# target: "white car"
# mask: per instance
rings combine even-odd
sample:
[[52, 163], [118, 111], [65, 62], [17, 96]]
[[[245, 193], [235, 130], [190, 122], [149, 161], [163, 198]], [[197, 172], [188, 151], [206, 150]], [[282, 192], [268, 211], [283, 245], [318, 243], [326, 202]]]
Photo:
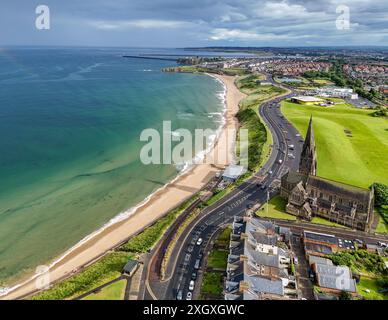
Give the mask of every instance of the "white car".
[[188, 292], [186, 296], [186, 300], [192, 300], [192, 292]]
[[204, 239], [200, 238], [198, 239], [196, 244], [199, 246], [202, 244], [203, 240]]
[[189, 290], [192, 291], [194, 290], [194, 286], [195, 284], [194, 280], [191, 280], [189, 284]]

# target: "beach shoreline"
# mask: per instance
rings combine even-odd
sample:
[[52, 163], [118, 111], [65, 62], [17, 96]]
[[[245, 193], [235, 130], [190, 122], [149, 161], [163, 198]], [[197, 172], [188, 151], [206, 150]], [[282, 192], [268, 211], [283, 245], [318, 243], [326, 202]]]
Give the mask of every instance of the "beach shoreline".
[[[86, 237], [52, 262], [50, 266], [50, 279], [52, 283], [72, 275], [83, 267], [100, 258], [108, 251], [140, 232], [199, 191], [224, 167], [232, 162], [234, 158], [235, 141], [228, 136], [228, 130], [238, 130], [238, 123], [235, 116], [239, 109], [238, 104], [245, 96], [234, 84], [235, 76], [207, 75], [213, 77], [222, 82], [226, 90], [224, 122], [216, 141], [206, 157], [208, 161], [202, 164], [196, 164], [148, 197], [141, 203], [128, 215], [121, 220], [117, 216], [113, 218], [114, 222], [103, 227]], [[35, 276], [30, 276], [27, 280], [12, 287], [8, 294], [0, 297], [0, 299], [17, 299], [35, 291]], [[218, 155], [228, 155], [220, 160]], [[217, 157], [215, 161], [208, 157]], [[211, 164], [216, 162], [217, 165]]]

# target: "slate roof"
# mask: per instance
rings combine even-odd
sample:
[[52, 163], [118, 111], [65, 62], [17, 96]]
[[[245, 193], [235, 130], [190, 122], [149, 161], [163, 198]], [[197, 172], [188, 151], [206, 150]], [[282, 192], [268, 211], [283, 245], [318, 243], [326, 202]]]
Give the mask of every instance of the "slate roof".
[[357, 292], [356, 289], [355, 281], [356, 280], [352, 279], [350, 269], [346, 266], [333, 266], [320, 264], [316, 264], [317, 283], [321, 287], [338, 290], [350, 292]]
[[363, 202], [367, 204], [369, 202], [370, 192], [368, 189], [365, 189], [354, 186], [349, 185], [339, 182], [326, 179], [321, 177], [313, 176], [309, 176], [307, 180], [307, 185], [322, 190], [331, 192], [335, 194], [339, 197], [343, 197]]
[[307, 179], [307, 176], [298, 172], [291, 170], [292, 171], [288, 171], [282, 178], [282, 180], [288, 183], [292, 184], [296, 184], [300, 182], [300, 181], [304, 181], [302, 182], [305, 183]]

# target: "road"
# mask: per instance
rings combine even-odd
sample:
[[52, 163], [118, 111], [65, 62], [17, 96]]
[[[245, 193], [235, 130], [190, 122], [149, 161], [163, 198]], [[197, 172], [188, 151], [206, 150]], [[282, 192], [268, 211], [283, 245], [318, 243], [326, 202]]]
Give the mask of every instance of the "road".
[[[267, 198], [267, 193], [272, 182], [278, 179], [290, 168], [297, 169], [303, 141], [297, 131], [282, 115], [280, 111], [280, 101], [293, 95], [292, 93], [264, 102], [259, 109], [260, 115], [265, 122], [272, 134], [273, 138], [272, 150], [268, 161], [260, 171], [217, 203], [204, 209], [196, 220], [190, 223], [185, 232], [177, 241], [169, 266], [167, 274], [172, 275], [163, 282], [155, 281], [149, 281], [149, 275], [145, 280], [147, 284], [144, 293], [143, 299], [175, 299], [178, 291], [183, 289], [183, 297], [186, 297], [192, 273], [196, 272], [195, 263], [199, 256], [204, 253], [202, 248], [206, 247], [213, 234], [224, 224], [230, 222], [235, 215], [243, 215], [246, 211], [248, 206], [265, 202]], [[201, 246], [195, 244], [197, 238], [202, 238], [203, 242]], [[266, 189], [258, 188], [259, 181]], [[272, 77], [267, 80], [273, 82]]]
[[[224, 225], [231, 222], [234, 215], [244, 215], [248, 207], [260, 203], [264, 203], [268, 197], [274, 196], [276, 192], [271, 191], [270, 185], [290, 169], [297, 169], [303, 142], [299, 132], [285, 119], [280, 110], [280, 101], [294, 95], [292, 92], [272, 99], [262, 104], [259, 110], [260, 115], [272, 134], [273, 142], [269, 159], [260, 171], [215, 204], [204, 209], [197, 218], [190, 223], [177, 241], [167, 267], [167, 278], [163, 281], [158, 280], [149, 268], [144, 277], [145, 286], [140, 299], [168, 299], [176, 299], [178, 291], [182, 291], [183, 300], [185, 299], [193, 272], [201, 275], [203, 256], [208, 254], [203, 248], [207, 247], [215, 232]], [[307, 223], [280, 221], [279, 224], [290, 227], [295, 234], [301, 233], [304, 228], [314, 231], [335, 233], [344, 238], [354, 239], [356, 235], [367, 242], [374, 242], [378, 238], [367, 234], [362, 234], [344, 229], [319, 226]], [[150, 254], [149, 260], [161, 258], [162, 250], [156, 250]], [[279, 87], [271, 77], [267, 75], [267, 80]], [[202, 244], [197, 246], [196, 241], [200, 238], [204, 239]], [[199, 270], [195, 264], [200, 257], [201, 263]], [[194, 291], [194, 300], [199, 291], [197, 287]], [[259, 181], [265, 188], [258, 187]]]

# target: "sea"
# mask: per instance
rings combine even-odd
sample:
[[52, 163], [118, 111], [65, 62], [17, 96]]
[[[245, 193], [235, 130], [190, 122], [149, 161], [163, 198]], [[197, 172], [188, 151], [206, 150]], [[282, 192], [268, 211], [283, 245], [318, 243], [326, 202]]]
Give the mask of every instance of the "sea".
[[[140, 151], [146, 142], [140, 141], [140, 133], [149, 127], [162, 133], [162, 121], [171, 121], [172, 132], [183, 127], [193, 133], [195, 129], [219, 129], [223, 122], [225, 88], [222, 84], [210, 76], [197, 74], [165, 73], [160, 69], [177, 65], [174, 61], [151, 59], [125, 58], [124, 55], [138, 55], [168, 59], [188, 55], [213, 55], [206, 52], [191, 52], [181, 49], [111, 48], [30, 47], [0, 48], [0, 286], [6, 286], [34, 270], [39, 265], [48, 263], [96, 230], [122, 219], [133, 213], [137, 205], [182, 173], [189, 166], [172, 164], [146, 165], [140, 161]], [[214, 55], [227, 55], [217, 51]]]

